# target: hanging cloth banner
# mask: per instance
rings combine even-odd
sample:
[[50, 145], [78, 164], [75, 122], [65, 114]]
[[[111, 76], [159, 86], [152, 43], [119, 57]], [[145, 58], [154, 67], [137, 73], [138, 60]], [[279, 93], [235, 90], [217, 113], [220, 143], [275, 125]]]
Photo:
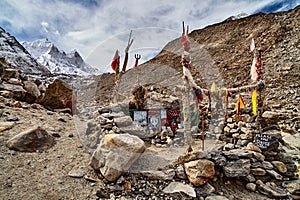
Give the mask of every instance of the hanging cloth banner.
[[252, 94], [252, 102], [253, 114], [256, 115], [257, 115], [257, 90], [255, 89]]
[[112, 69], [114, 70], [116, 75], [120, 74], [119, 73], [120, 61], [119, 51], [117, 50], [116, 50], [113, 60], [111, 64]]
[[241, 113], [240, 109], [242, 108], [245, 108], [245, 104], [244, 101], [240, 95], [239, 94], [238, 100], [235, 106], [236, 112], [236, 121], [238, 122], [243, 119], [241, 117]]

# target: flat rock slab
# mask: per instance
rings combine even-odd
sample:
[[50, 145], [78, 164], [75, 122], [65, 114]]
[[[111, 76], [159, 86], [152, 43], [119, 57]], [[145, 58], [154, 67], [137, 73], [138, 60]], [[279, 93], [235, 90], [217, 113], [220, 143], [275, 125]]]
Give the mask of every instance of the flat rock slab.
[[47, 131], [40, 127], [36, 127], [29, 129], [17, 135], [10, 139], [7, 143], [7, 147], [10, 149], [23, 152], [30, 152], [43, 151], [48, 149], [52, 147], [55, 143], [55, 141], [53, 137], [46, 132]]

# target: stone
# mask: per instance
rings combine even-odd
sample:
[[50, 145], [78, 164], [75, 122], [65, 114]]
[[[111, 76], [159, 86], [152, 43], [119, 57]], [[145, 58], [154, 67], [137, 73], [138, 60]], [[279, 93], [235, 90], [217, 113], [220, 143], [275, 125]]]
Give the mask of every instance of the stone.
[[32, 103], [36, 101], [41, 94], [40, 90], [39, 90], [37, 85], [34, 82], [30, 81], [24, 81], [24, 88], [26, 91], [27, 92], [25, 98], [26, 102]]
[[41, 93], [45, 93], [47, 88], [46, 87], [44, 84], [40, 84], [38, 87], [38, 88]]
[[139, 138], [135, 136], [127, 134], [110, 134], [104, 136], [97, 148], [94, 152], [91, 159], [90, 165], [96, 170], [100, 170], [101, 174], [109, 181], [114, 181], [118, 179], [124, 172], [128, 171], [132, 164], [138, 159], [140, 155], [144, 152], [145, 148], [144, 142]]
[[263, 161], [265, 160], [265, 156], [262, 154], [258, 152], [253, 152], [253, 157], [257, 159], [257, 160], [262, 162]]
[[234, 129], [235, 128], [235, 124], [231, 123], [226, 125], [231, 129]]
[[256, 184], [252, 183], [247, 183], [246, 185], [246, 189], [247, 189], [252, 192], [255, 192], [256, 190]]
[[246, 149], [252, 151], [259, 152], [257, 153], [262, 153], [261, 149], [255, 145], [251, 142], [247, 144]]
[[119, 128], [120, 128], [131, 125], [133, 122], [132, 118], [129, 116], [121, 116], [123, 117], [114, 118], [114, 121]]
[[135, 123], [132, 123], [132, 124], [128, 126], [120, 127], [119, 128], [122, 132], [127, 133], [131, 135], [137, 136], [138, 137], [142, 139], [154, 137], [152, 136], [155, 136], [155, 134], [153, 135], [146, 133], [147, 132], [143, 129], [144, 128], [140, 126]]
[[21, 102], [19, 101], [15, 101], [13, 104], [14, 107], [21, 108], [22, 106]]
[[18, 85], [22, 85], [22, 81], [18, 79], [14, 78], [10, 78], [7, 82], [11, 84]]
[[189, 185], [181, 183], [182, 182], [171, 182], [167, 187], [163, 189], [163, 192], [166, 193], [171, 193], [182, 192], [188, 195], [188, 196], [195, 197], [196, 197], [196, 193], [193, 187]]
[[64, 81], [59, 79], [55, 79], [53, 83], [49, 84], [48, 88], [47, 88], [45, 93], [42, 99], [37, 103], [39, 103], [44, 106], [53, 109], [57, 109], [68, 108], [72, 110], [73, 112], [72, 101], [72, 94], [73, 92], [71, 86]]
[[172, 169], [168, 169], [170, 170], [159, 171], [151, 170], [145, 171], [141, 171], [140, 174], [153, 180], [173, 180], [175, 176], [175, 171]]
[[250, 170], [251, 164], [249, 159], [238, 159], [240, 160], [232, 161], [227, 161], [226, 165], [224, 167], [223, 165], [223, 170], [226, 176], [229, 177], [244, 177], [250, 174]]
[[262, 163], [262, 167], [265, 169], [273, 169], [273, 165], [268, 161], [263, 161]]
[[211, 161], [204, 159], [198, 159], [200, 160], [191, 161], [184, 164], [185, 171], [190, 182], [196, 187], [204, 184], [205, 183], [214, 176], [215, 172], [214, 167], [214, 163]]
[[231, 117], [227, 119], [228, 124], [229, 123], [233, 123], [233, 117], [232, 119]]
[[204, 199], [207, 200], [229, 200], [227, 197], [219, 195], [215, 195], [213, 196], [208, 196]]
[[249, 128], [243, 127], [240, 128], [240, 129], [242, 133], [247, 134], [247, 135], [252, 134], [252, 132]]
[[267, 173], [273, 177], [278, 180], [282, 180], [283, 178], [283, 176], [278, 173], [274, 170], [266, 170]]
[[274, 166], [275, 168], [276, 166], [276, 170], [277, 169], [279, 173], [283, 174], [287, 172], [287, 168], [285, 164], [283, 162], [279, 161], [273, 161], [271, 162]]
[[262, 116], [263, 118], [272, 119], [278, 119], [280, 117], [280, 113], [272, 111], [266, 111], [264, 112], [263, 112]]
[[3, 131], [11, 129], [14, 125], [16, 123], [12, 122], [0, 122], [0, 132], [4, 132]]
[[234, 149], [235, 145], [231, 143], [228, 143], [224, 145], [223, 150], [230, 150]]
[[10, 91], [5, 90], [1, 90], [0, 93], [0, 95], [6, 98], [13, 98], [14, 94]]
[[6, 121], [13, 122], [19, 121], [19, 118], [15, 116], [14, 117], [10, 117], [6, 118]]
[[248, 175], [243, 178], [247, 181], [247, 182], [252, 183], [256, 181], [255, 177], [251, 174]]
[[251, 174], [258, 176], [263, 176], [267, 173], [266, 172], [264, 169], [260, 168], [253, 168], [250, 170]]
[[47, 131], [42, 128], [38, 126], [37, 126], [20, 133], [12, 138], [7, 142], [7, 147], [10, 149], [23, 152], [31, 152], [42, 151], [46, 150], [50, 148], [55, 144], [55, 140], [54, 139], [51, 135], [47, 133]]
[[264, 184], [260, 184], [258, 187], [259, 192], [272, 198], [279, 199], [283, 199], [287, 197], [288, 196], [286, 191], [281, 188], [274, 186]]
[[239, 156], [237, 157], [244, 158], [251, 158], [253, 154], [253, 152], [248, 150], [242, 149], [234, 149], [227, 151], [223, 151], [223, 154], [228, 157]]
[[230, 129], [227, 125], [224, 129], [224, 132], [230, 132]]
[[212, 159], [216, 165], [217, 166], [224, 166], [226, 163], [226, 158], [223, 156], [219, 154], [216, 154], [212, 156]]
[[176, 176], [180, 179], [181, 179], [185, 180], [187, 177], [185, 173], [185, 171], [182, 165], [179, 165], [175, 170]]
[[204, 191], [208, 194], [211, 194], [215, 192], [216, 190], [212, 185], [207, 182], [203, 187]]
[[68, 173], [68, 177], [69, 176], [73, 178], [81, 178], [85, 175], [85, 171], [83, 169], [79, 168], [80, 169], [73, 169]]

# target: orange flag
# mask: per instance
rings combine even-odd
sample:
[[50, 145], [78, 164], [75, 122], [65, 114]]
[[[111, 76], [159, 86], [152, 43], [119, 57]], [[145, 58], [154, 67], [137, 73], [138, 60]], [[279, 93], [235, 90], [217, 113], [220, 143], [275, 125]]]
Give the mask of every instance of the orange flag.
[[240, 97], [239, 95], [238, 100], [235, 106], [235, 109], [244, 108], [245, 108], [245, 104], [243, 99], [241, 95]]

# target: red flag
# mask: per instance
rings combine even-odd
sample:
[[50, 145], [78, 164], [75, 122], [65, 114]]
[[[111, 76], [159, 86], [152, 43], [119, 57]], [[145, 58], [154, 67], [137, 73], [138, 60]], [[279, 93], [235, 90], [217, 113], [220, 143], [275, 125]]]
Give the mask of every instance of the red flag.
[[118, 50], [116, 50], [113, 60], [111, 64], [112, 69], [114, 70], [116, 74], [119, 74], [120, 58]]

